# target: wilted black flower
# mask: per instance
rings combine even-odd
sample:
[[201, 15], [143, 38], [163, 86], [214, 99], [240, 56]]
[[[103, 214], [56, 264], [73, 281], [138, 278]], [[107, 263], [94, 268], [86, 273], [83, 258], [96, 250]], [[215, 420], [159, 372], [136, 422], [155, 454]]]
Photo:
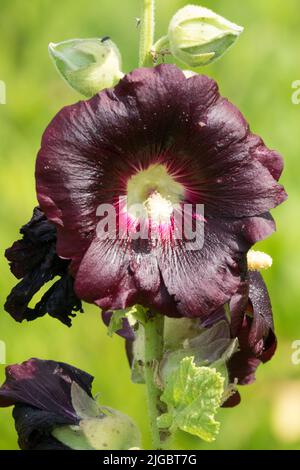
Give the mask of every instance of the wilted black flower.
[[[35, 208], [30, 222], [23, 226], [20, 231], [23, 236], [22, 240], [15, 242], [12, 247], [6, 250], [5, 254], [10, 263], [11, 271], [20, 281], [12, 290], [6, 301], [5, 308], [7, 312], [11, 314], [14, 319], [20, 322], [24, 320], [31, 321], [48, 313], [70, 327], [71, 317], [75, 316], [73, 312], [82, 311], [82, 306], [80, 301], [74, 293], [72, 276], [68, 273], [69, 261], [61, 258], [56, 254], [56, 226], [48, 220], [39, 208]], [[28, 306], [32, 298], [43, 286], [57, 277], [61, 278], [52, 284], [33, 309]]]
[[13, 414], [18, 435], [20, 448], [24, 450], [57, 450], [69, 448], [53, 437], [52, 432], [56, 427], [64, 425], [76, 425], [81, 421], [72, 404], [71, 391], [73, 381], [91, 397], [91, 389], [93, 377], [82, 371], [67, 364], [51, 361], [45, 361], [37, 359], [30, 359], [22, 364], [6, 367], [6, 381], [0, 388], [0, 407], [14, 406]]
[[23, 364], [6, 367], [6, 381], [0, 388], [0, 407], [14, 406], [13, 414], [18, 435], [20, 448], [24, 450], [101, 450], [105, 449], [118, 450], [127, 450], [140, 445], [140, 435], [137, 428], [129, 417], [118, 411], [107, 407], [101, 407], [92, 397], [91, 389], [93, 377], [79, 369], [64, 363], [35, 359], [31, 359]]

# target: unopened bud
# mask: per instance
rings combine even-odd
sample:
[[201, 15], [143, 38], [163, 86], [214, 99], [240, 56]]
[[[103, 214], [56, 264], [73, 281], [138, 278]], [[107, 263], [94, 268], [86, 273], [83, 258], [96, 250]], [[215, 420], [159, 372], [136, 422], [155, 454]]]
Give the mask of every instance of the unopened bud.
[[222, 55], [236, 40], [243, 30], [243, 28], [227, 20], [221, 16], [206, 8], [194, 5], [187, 5], [176, 13], [170, 22], [168, 34], [169, 46], [170, 50], [174, 57], [191, 67], [196, 67], [208, 64]]
[[60, 42], [59, 44], [49, 43], [49, 53], [54, 62], [57, 69], [62, 76], [71, 87], [86, 97], [91, 97], [103, 89], [114, 86], [120, 79], [124, 75], [121, 71], [121, 58], [120, 53], [116, 45], [108, 38], [99, 39], [96, 38], [92, 39], [77, 39]]

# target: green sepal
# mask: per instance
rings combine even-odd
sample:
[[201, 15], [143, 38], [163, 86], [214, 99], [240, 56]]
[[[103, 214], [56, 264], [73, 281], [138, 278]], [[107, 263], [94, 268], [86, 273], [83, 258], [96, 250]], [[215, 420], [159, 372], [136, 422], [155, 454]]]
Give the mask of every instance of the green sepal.
[[112, 314], [108, 328], [108, 335], [111, 336], [123, 327], [123, 320], [125, 317], [129, 321], [130, 325], [134, 325], [138, 320], [140, 323], [144, 323], [146, 314], [148, 310], [144, 307], [140, 305], [134, 305], [134, 306], [126, 309], [118, 310], [114, 310]]

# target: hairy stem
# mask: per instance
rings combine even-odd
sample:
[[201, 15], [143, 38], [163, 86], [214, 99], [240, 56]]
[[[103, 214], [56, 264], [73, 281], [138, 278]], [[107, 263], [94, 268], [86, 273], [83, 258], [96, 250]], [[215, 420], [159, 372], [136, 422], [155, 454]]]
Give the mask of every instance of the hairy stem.
[[155, 373], [158, 365], [162, 358], [163, 353], [164, 323], [164, 317], [159, 314], [152, 314], [147, 316], [147, 318], [144, 324], [145, 334], [145, 380], [147, 389], [148, 401], [149, 415], [153, 447], [155, 449], [162, 449], [163, 447], [162, 436], [157, 425], [157, 419], [164, 410], [164, 407], [160, 400], [161, 392], [155, 380]]
[[151, 51], [154, 39], [155, 20], [154, 17], [154, 6], [155, 0], [143, 0], [143, 9], [141, 21], [140, 42], [139, 67], [150, 67], [153, 65], [153, 61]]

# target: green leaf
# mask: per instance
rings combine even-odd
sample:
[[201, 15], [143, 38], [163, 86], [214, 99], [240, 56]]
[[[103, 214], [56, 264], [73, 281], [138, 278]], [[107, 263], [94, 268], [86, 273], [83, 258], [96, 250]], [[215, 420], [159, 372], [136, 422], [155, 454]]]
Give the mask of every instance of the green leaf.
[[179, 429], [197, 436], [206, 441], [210, 442], [214, 440], [219, 431], [220, 424], [214, 418], [221, 403], [224, 387], [224, 378], [213, 368], [196, 366], [193, 357], [186, 357], [180, 361], [178, 369], [172, 372], [168, 378], [165, 389], [160, 399], [168, 405], [168, 412], [160, 416], [158, 420], [158, 424], [160, 428], [169, 428], [173, 432]]

